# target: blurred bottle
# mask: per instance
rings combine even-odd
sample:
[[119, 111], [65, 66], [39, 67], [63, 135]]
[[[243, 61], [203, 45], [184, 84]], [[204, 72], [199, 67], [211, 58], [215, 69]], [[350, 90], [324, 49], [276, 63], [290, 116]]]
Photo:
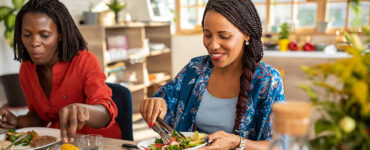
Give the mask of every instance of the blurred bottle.
[[311, 109], [312, 111], [312, 106], [310, 103], [290, 101], [285, 104], [282, 103], [278, 104], [274, 104], [272, 108], [273, 112], [273, 130], [274, 128], [273, 142], [268, 149], [271, 150], [279, 149], [282, 150], [310, 150], [309, 140], [307, 134], [308, 128], [309, 128]]

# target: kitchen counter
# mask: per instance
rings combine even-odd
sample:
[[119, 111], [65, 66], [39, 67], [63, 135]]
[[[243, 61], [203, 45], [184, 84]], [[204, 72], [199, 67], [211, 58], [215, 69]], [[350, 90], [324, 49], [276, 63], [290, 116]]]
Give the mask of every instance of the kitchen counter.
[[284, 82], [285, 94], [287, 100], [291, 100], [308, 101], [310, 100], [306, 92], [302, 90], [299, 86], [299, 84], [309, 84], [311, 83], [308, 79], [306, 74], [301, 70], [302, 66], [311, 66], [325, 63], [334, 61], [338, 59], [351, 57], [350, 55], [344, 52], [338, 52], [334, 54], [329, 54], [322, 51], [314, 51], [310, 52], [302, 51], [291, 51], [283, 52], [276, 50], [264, 50], [264, 56], [262, 61], [270, 65], [279, 70], [284, 78]]
[[322, 51], [313, 51], [309, 52], [305, 51], [290, 51], [282, 52], [278, 50], [264, 50], [264, 57], [292, 57], [299, 58], [297, 57], [304, 58], [347, 58], [351, 56], [348, 53], [344, 52], [339, 52], [332, 54], [326, 53]]

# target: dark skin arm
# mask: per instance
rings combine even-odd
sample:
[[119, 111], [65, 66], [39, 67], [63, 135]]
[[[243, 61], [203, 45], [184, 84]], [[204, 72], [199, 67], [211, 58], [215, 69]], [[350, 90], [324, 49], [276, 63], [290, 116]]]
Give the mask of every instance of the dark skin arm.
[[1, 123], [0, 121], [0, 126], [3, 128], [10, 129], [27, 127], [34, 126], [42, 126], [43, 124], [43, 122], [36, 113], [37, 112], [29, 112], [25, 115], [16, 117], [15, 115], [6, 109], [5, 108], [1, 108], [0, 111], [0, 115], [3, 116], [2, 119]]
[[[69, 142], [73, 142], [76, 132], [76, 130], [82, 129], [85, 124], [93, 128], [101, 128], [107, 126], [111, 119], [108, 110], [102, 105], [92, 105], [79, 103], [75, 103], [66, 106], [61, 109], [59, 113], [60, 122], [61, 136], [62, 140], [64, 143]], [[89, 117], [92, 116], [94, 117]]]
[[[223, 131], [218, 131], [214, 133], [209, 135], [208, 136], [209, 140], [212, 141], [211, 145], [202, 148], [199, 150], [210, 150], [233, 149], [237, 148], [240, 144], [240, 136], [234, 134], [230, 134]], [[266, 140], [264, 141], [254, 141], [243, 138], [243, 139], [245, 142], [245, 149], [250, 150], [266, 150], [270, 146], [271, 142]]]
[[[90, 127], [95, 128], [101, 128], [107, 126], [111, 119], [108, 110], [102, 105], [92, 105], [80, 103], [75, 103], [65, 106], [59, 110], [59, 114], [61, 134], [61, 138], [63, 143], [69, 142], [73, 142], [77, 130], [82, 129], [85, 124]], [[51, 91], [52, 85], [52, 72], [51, 67], [42, 66], [38, 66], [38, 75], [40, 80], [40, 84], [45, 94], [49, 97]]]

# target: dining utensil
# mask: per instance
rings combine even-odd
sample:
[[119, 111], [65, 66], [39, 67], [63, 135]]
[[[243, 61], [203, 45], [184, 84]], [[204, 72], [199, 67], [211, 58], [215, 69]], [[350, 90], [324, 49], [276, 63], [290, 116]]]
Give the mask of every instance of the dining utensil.
[[[160, 126], [164, 128], [168, 134], [172, 135], [175, 130], [172, 128], [166, 123], [165, 122], [164, 120], [158, 117], [156, 118], [158, 119], [156, 119]], [[181, 137], [186, 138], [181, 132], [177, 132]]]
[[3, 123], [4, 123], [4, 120], [3, 120], [5, 116], [5, 114], [1, 114], [3, 115], [0, 115], [0, 122]]
[[9, 149], [16, 143], [26, 138], [28, 134], [26, 133], [23, 134], [9, 145], [10, 146], [8, 146], [3, 150], [8, 150]]
[[173, 136], [171, 136], [162, 130], [162, 128], [157, 125], [158, 123], [156, 122], [152, 127], [160, 136], [161, 140], [162, 138], [163, 144], [167, 144], [173, 140], [172, 137]]
[[213, 142], [211, 141], [210, 141], [208, 136], [201, 139], [206, 142], [206, 145], [209, 145]]
[[122, 144], [122, 147], [127, 148], [131, 148], [138, 149], [137, 145], [133, 144], [126, 143]]

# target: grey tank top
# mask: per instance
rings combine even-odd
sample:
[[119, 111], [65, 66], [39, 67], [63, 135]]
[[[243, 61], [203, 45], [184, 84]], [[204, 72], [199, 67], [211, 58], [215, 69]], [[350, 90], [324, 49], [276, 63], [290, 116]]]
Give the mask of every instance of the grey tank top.
[[223, 99], [215, 97], [210, 94], [206, 88], [203, 93], [202, 97], [195, 120], [195, 124], [198, 130], [205, 133], [210, 134], [220, 130], [224, 131], [228, 133], [232, 133], [234, 125], [236, 113], [236, 106], [238, 98], [239, 97], [235, 97], [230, 99]]

